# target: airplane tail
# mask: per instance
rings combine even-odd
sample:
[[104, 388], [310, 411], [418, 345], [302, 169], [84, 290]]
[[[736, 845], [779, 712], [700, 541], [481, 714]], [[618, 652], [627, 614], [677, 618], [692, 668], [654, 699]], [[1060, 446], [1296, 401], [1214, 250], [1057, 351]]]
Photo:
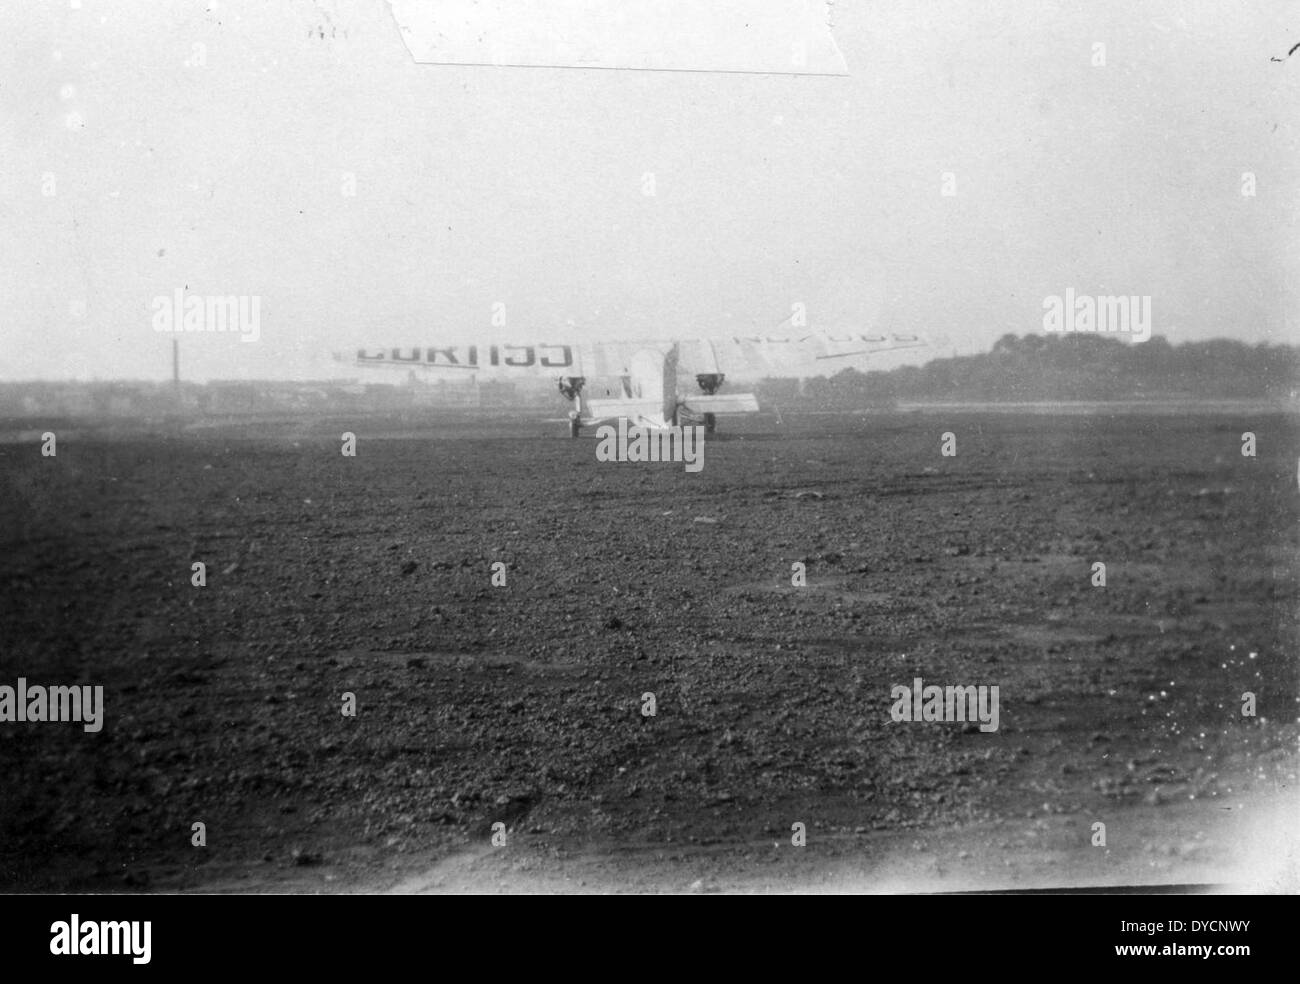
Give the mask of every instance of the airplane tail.
[[617, 417], [625, 417], [637, 426], [660, 428], [672, 426], [676, 419], [677, 401], [676, 382], [678, 355], [678, 348], [675, 343], [668, 350], [642, 349], [634, 354], [621, 377], [622, 395], [611, 399], [596, 398], [587, 400], [585, 407], [592, 421]]

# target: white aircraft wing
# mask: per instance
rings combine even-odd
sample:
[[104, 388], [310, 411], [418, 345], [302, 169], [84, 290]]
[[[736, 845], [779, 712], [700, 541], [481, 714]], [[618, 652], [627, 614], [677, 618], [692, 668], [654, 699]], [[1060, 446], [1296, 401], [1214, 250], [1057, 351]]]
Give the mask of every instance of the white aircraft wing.
[[484, 342], [465, 344], [360, 348], [352, 357], [336, 353], [335, 360], [363, 368], [430, 371], [444, 378], [475, 377], [481, 381], [500, 378], [580, 376], [592, 380], [627, 376], [631, 366], [648, 352], [663, 353], [676, 344], [679, 355], [676, 371], [683, 376], [722, 372], [731, 381], [832, 376], [846, 368], [872, 369], [872, 357], [884, 352], [926, 345], [917, 335], [847, 332], [795, 332], [671, 340], [580, 342]]
[[884, 352], [924, 346], [924, 340], [915, 335], [848, 332], [796, 332], [791, 333], [735, 336], [681, 342], [680, 371], [694, 373], [723, 372], [731, 382], [756, 382], [765, 378], [808, 378], [834, 375], [848, 367], [864, 371], [872, 368], [873, 357]]

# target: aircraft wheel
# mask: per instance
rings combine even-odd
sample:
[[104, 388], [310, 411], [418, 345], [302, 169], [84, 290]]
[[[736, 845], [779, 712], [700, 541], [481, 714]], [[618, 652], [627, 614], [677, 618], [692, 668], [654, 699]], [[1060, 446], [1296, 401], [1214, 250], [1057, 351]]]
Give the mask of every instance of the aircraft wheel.
[[570, 437], [573, 438], [578, 438], [580, 434], [581, 424], [581, 420], [575, 417], [570, 419], [569, 423]]
[[705, 413], [703, 419], [705, 434], [714, 434], [716, 427], [716, 416], [712, 413]]

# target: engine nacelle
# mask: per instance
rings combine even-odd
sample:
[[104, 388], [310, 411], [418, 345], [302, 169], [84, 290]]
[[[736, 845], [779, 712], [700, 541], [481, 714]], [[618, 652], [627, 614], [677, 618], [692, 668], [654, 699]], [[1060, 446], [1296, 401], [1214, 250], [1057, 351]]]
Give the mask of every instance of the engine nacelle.
[[579, 396], [586, 381], [584, 377], [566, 377], [559, 378], [558, 384], [560, 393], [568, 400], [572, 401]]
[[697, 383], [705, 395], [713, 395], [718, 391], [725, 380], [725, 374], [721, 373], [705, 373], [696, 375]]

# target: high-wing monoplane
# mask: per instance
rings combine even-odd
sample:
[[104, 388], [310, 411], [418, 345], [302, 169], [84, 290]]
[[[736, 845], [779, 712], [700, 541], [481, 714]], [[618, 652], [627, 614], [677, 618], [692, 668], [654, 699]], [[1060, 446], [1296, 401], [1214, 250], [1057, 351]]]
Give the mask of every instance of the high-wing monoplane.
[[476, 342], [468, 344], [359, 348], [353, 359], [337, 356], [360, 367], [393, 367], [487, 380], [525, 375], [554, 377], [562, 395], [574, 405], [569, 414], [570, 435], [577, 438], [583, 426], [621, 417], [638, 427], [662, 429], [697, 420], [711, 434], [718, 415], [752, 413], [760, 409], [754, 392], [722, 392], [723, 385], [751, 385], [764, 378], [806, 378], [830, 376], [846, 368], [864, 369], [878, 353], [925, 345], [917, 335], [812, 331], [789, 326], [788, 322], [769, 334], [643, 341]]

